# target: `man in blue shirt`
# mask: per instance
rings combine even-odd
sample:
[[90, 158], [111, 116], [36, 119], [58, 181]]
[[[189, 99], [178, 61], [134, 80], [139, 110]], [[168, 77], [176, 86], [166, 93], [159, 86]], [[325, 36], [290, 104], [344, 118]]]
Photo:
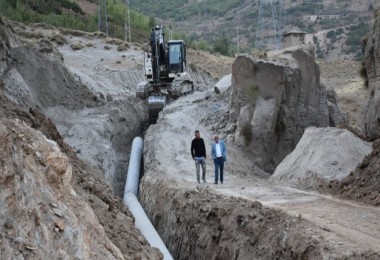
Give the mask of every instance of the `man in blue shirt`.
[[226, 155], [227, 151], [226, 146], [223, 140], [219, 140], [219, 136], [215, 136], [214, 139], [215, 142], [212, 145], [211, 153], [214, 161], [215, 171], [215, 180], [214, 184], [218, 184], [219, 174], [219, 168], [220, 170], [220, 183], [223, 184], [223, 178], [224, 162], [227, 160]]
[[204, 141], [201, 137], [200, 139], [200, 134], [198, 130], [196, 130], [195, 133], [195, 137], [192, 141], [191, 146], [191, 151], [192, 157], [195, 162], [197, 179], [198, 183], [200, 183], [200, 166], [202, 166], [202, 178], [203, 182], [206, 182], [206, 177], [205, 179], [206, 173], [206, 161], [205, 163], [206, 155], [206, 150], [205, 146]]

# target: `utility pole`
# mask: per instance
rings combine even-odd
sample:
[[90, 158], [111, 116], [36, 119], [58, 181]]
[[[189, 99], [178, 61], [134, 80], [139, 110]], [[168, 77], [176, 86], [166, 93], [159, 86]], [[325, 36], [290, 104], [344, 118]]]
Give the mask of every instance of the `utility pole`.
[[107, 9], [107, 0], [98, 0], [98, 31], [106, 33], [108, 36], [108, 28]]
[[128, 32], [128, 42], [131, 43], [131, 36], [130, 19], [130, 14], [129, 10], [130, 10], [129, 0], [125, 0], [125, 41], [127, 41], [127, 30]]

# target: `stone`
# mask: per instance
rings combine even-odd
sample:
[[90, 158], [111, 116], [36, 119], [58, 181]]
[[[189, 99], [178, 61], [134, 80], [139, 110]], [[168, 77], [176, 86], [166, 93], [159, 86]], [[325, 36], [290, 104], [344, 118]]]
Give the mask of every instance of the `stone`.
[[369, 138], [373, 140], [380, 138], [380, 111], [379, 107], [380, 101], [380, 82], [379, 78], [380, 70], [380, 57], [379, 53], [380, 47], [380, 19], [378, 14], [377, 18], [374, 24], [373, 29], [369, 34], [365, 46], [364, 61], [364, 65], [368, 88], [367, 93], [367, 97], [365, 103], [363, 107], [363, 122], [362, 126], [364, 134]]
[[54, 222], [54, 226], [60, 230], [58, 231], [64, 231], [65, 227], [65, 225], [64, 221], [59, 219], [55, 219]]
[[63, 217], [63, 214], [61, 210], [55, 208], [53, 209], [52, 210], [52, 211], [55, 215], [59, 217]]
[[244, 55], [238, 56], [232, 66], [232, 95], [230, 105], [229, 124], [237, 124], [237, 128], [234, 134], [234, 143], [239, 146], [244, 146], [247, 154], [251, 156], [256, 164], [265, 171], [273, 172], [277, 165], [293, 150], [308, 126], [326, 127], [332, 125], [344, 125], [344, 118], [336, 104], [336, 94], [330, 90], [328, 95], [326, 88], [320, 81], [320, 70], [315, 61], [315, 49], [304, 46], [298, 46], [271, 53], [267, 59], [257, 59]]

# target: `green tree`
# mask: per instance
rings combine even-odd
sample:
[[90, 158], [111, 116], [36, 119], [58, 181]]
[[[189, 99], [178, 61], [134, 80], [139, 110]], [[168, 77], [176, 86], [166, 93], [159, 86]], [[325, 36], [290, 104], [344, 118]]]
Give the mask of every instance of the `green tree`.
[[216, 52], [220, 53], [220, 54], [228, 56], [230, 54], [229, 50], [230, 50], [231, 41], [230, 40], [224, 32], [214, 43], [213, 46], [213, 51]]
[[149, 21], [149, 27], [151, 28], [155, 26], [156, 24], [155, 18], [152, 16], [150, 16]]

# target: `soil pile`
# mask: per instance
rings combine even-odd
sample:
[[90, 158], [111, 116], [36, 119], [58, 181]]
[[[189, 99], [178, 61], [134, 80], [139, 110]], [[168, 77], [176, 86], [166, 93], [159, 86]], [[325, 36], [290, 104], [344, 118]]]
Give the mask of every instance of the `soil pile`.
[[371, 152], [371, 145], [355, 136], [349, 130], [334, 128], [320, 128], [310, 127], [305, 130], [304, 134], [293, 152], [288, 155], [277, 167], [270, 180], [293, 183], [297, 183], [308, 178], [311, 179], [315, 177], [327, 180], [341, 180], [349, 174], [361, 162], [363, 158]]
[[[134, 228], [133, 218], [106, 183], [101, 170], [89, 166], [79, 159], [74, 151], [64, 141], [52, 121], [43, 114], [45, 106], [64, 106], [68, 109], [80, 109], [86, 106], [98, 106], [99, 102], [93, 100], [93, 94], [74, 79], [55, 54], [41, 53], [38, 48], [20, 46], [10, 23], [1, 17], [0, 32], [2, 38], [0, 80], [0, 168], [0, 197], [3, 202], [0, 213], [0, 246], [3, 258], [9, 259], [14, 257], [39, 259], [50, 258], [66, 258], [75, 257], [83, 259], [160, 259], [161, 255], [159, 251], [150, 247], [139, 231]], [[34, 77], [28, 74], [28, 68], [22, 64], [28, 64], [34, 67], [31, 71], [38, 72], [42, 84], [37, 83]], [[50, 70], [43, 64], [36, 63], [36, 61], [45, 62], [58, 70]]]
[[364, 202], [364, 203], [376, 206], [380, 206], [380, 172], [379, 168], [380, 164], [380, 139], [373, 142], [373, 151], [368, 155], [364, 158], [360, 165], [345, 178], [339, 182], [337, 181], [331, 181], [328, 186], [334, 194], [347, 199]]
[[[373, 151], [367, 156], [363, 160], [359, 166], [345, 178], [340, 181], [332, 181], [321, 188], [330, 191], [335, 194], [344, 198], [363, 202], [371, 205], [380, 206], [380, 173], [379, 169], [380, 161], [380, 141], [378, 138], [373, 144]], [[363, 71], [367, 79], [366, 83], [368, 88], [366, 98], [363, 109], [363, 132], [366, 138], [370, 140], [374, 140], [379, 137], [380, 125], [380, 116], [378, 107], [379, 101], [380, 81], [377, 75], [380, 68], [380, 58], [379, 60], [380, 44], [379, 38], [380, 32], [380, 10], [376, 10], [375, 15], [376, 20], [373, 27], [365, 43], [365, 54]]]

